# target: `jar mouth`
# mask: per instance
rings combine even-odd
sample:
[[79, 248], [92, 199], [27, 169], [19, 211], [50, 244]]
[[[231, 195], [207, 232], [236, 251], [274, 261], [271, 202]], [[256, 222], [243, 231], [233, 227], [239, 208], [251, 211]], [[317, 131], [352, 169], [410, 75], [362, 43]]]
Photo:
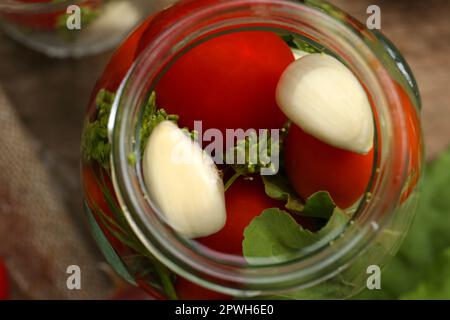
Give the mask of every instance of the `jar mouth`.
[[[206, 285], [218, 291], [237, 296], [249, 296], [307, 287], [331, 277], [350, 264], [353, 259], [370, 244], [372, 240], [391, 218], [389, 214], [399, 201], [402, 182], [406, 179], [406, 170], [403, 166], [407, 140], [400, 100], [394, 88], [394, 84], [383, 65], [367, 44], [369, 33], [364, 33], [315, 7], [293, 1], [237, 0], [220, 2], [198, 8], [188, 16], [181, 17], [175, 24], [160, 33], [141, 53], [119, 88], [113, 107], [109, 124], [109, 133], [112, 144], [112, 176], [124, 214], [136, 235], [153, 255], [175, 272], [192, 281]], [[161, 215], [146, 194], [141, 173], [139, 157], [136, 166], [128, 165], [128, 155], [136, 151], [136, 121], [161, 68], [187, 45], [204, 36], [223, 29], [231, 30], [237, 26], [245, 26], [250, 29], [270, 26], [271, 30], [282, 30], [309, 37], [337, 54], [352, 70], [362, 82], [372, 97], [381, 127], [379, 134], [383, 147], [377, 153], [378, 170], [370, 188], [372, 196], [369, 202], [361, 201], [356, 212], [344, 228], [324, 245], [303, 256], [284, 263], [250, 265], [232, 257], [196, 247], [180, 236], [161, 219]], [[394, 146], [391, 140], [393, 131], [400, 141]], [[342, 12], [334, 8], [334, 13], [344, 16]]]
[[23, 2], [16, 0], [5, 0], [0, 3], [0, 10], [5, 12], [12, 13], [22, 13], [35, 14], [40, 13], [53, 12], [59, 10], [64, 10], [70, 5], [76, 5], [88, 2], [90, 0], [66, 0], [55, 2], [47, 2], [33, 3]]

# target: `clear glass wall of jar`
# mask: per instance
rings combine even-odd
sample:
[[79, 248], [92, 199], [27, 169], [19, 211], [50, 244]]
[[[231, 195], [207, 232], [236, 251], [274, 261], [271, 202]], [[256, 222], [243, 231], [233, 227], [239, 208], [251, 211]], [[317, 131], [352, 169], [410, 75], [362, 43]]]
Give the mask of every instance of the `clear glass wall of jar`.
[[[86, 154], [87, 144], [83, 145], [84, 158], [82, 168], [87, 213], [96, 237], [109, 261], [122, 276], [161, 297], [172, 298], [179, 296], [177, 281], [184, 279], [208, 289], [209, 298], [221, 298], [223, 293], [229, 296], [248, 297], [279, 295], [286, 298], [303, 299], [344, 299], [358, 293], [366, 284], [368, 268], [373, 265], [383, 267], [396, 252], [412, 221], [417, 200], [423, 152], [419, 115], [420, 99], [414, 78], [402, 56], [383, 35], [371, 31], [340, 10], [322, 1], [208, 0], [185, 1], [145, 21], [116, 52], [94, 91], [92, 102], [87, 111], [85, 135], [93, 131], [88, 128], [99, 125], [98, 136], [105, 137], [96, 156]], [[360, 80], [371, 98], [377, 131], [375, 163], [371, 182], [364, 197], [351, 212], [351, 219], [341, 228], [298, 253], [294, 258], [284, 263], [268, 263], [263, 260], [250, 264], [238, 257], [221, 254], [178, 235], [154, 208], [143, 183], [139, 131], [143, 108], [165, 66], [202, 39], [220, 34], [254, 29], [292, 35], [321, 46], [344, 62]]]
[[23, 44], [33, 49], [54, 57], [78, 57], [97, 53], [112, 48], [122, 41], [132, 29], [151, 13], [163, 8], [176, 0], [158, 0], [154, 1], [136, 0], [68, 0], [59, 1], [43, 0], [9, 0], [0, 2], [0, 20], [3, 30], [11, 37]]

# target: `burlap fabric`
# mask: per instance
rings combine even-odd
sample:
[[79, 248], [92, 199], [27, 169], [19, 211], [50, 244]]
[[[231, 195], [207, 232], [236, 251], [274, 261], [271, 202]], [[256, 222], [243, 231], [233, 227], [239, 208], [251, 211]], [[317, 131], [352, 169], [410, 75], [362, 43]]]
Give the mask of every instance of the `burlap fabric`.
[[[111, 281], [102, 270], [108, 268], [89, 233], [81, 205], [82, 199], [79, 177], [79, 140], [84, 112], [96, 80], [101, 74], [112, 52], [77, 60], [61, 60], [49, 59], [40, 54], [31, 51], [10, 40], [0, 30], [0, 256], [5, 258], [12, 278], [13, 298], [48, 299], [88, 299], [108, 298], [112, 289]], [[68, 291], [66, 285], [66, 267], [73, 264], [80, 266], [82, 273], [82, 291]], [[158, 11], [176, 0], [138, 0], [150, 6], [148, 10]]]
[[[38, 145], [28, 133], [20, 122], [8, 100], [0, 87], [0, 255], [5, 258], [12, 280], [18, 290], [17, 297], [36, 299], [64, 299], [105, 298], [110, 290], [110, 284], [108, 279], [100, 268], [100, 261], [98, 253], [88, 238], [82, 236], [73, 220], [74, 219], [65, 208], [57, 187], [52, 181], [51, 168], [47, 168], [41, 160]], [[67, 276], [66, 270], [69, 265], [78, 265], [81, 269], [81, 290], [68, 290], [66, 283]]]

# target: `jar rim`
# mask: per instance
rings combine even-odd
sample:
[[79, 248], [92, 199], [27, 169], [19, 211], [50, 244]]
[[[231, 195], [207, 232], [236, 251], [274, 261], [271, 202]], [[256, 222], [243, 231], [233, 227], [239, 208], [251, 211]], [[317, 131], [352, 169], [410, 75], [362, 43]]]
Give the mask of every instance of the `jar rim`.
[[[237, 296], [249, 296], [258, 295], [262, 292], [304, 288], [331, 277], [352, 261], [360, 251], [364, 249], [390, 219], [390, 215], [383, 215], [383, 211], [390, 212], [400, 198], [402, 181], [407, 177], [406, 167], [396, 176], [389, 174], [395, 165], [403, 162], [406, 149], [405, 123], [398, 94], [393, 89], [394, 83], [375, 54], [363, 40], [356, 34], [356, 30], [312, 6], [292, 1], [280, 0], [237, 0], [233, 1], [220, 2], [196, 9], [195, 13], [183, 17], [149, 43], [137, 59], [120, 86], [114, 102], [108, 127], [110, 141], [112, 142], [112, 175], [115, 188], [118, 192], [118, 199], [125, 211], [125, 216], [136, 235], [155, 257], [164, 263], [170, 269], [192, 281], [212, 287], [218, 291]], [[297, 15], [306, 21], [314, 21], [315, 32], [320, 27], [332, 27], [335, 32], [328, 37], [341, 37], [342, 55], [357, 62], [356, 71], [365, 71], [367, 80], [370, 79], [369, 92], [374, 93], [375, 108], [380, 108], [386, 117], [385, 126], [398, 131], [400, 144], [395, 146], [397, 152], [391, 157], [384, 156], [380, 161], [386, 170], [383, 181], [378, 181], [377, 189], [381, 194], [391, 187], [389, 197], [373, 199], [367, 203], [362, 203], [359, 214], [365, 217], [366, 221], [376, 221], [376, 228], [368, 223], [359, 227], [349, 226], [344, 233], [329, 246], [302, 261], [296, 261], [274, 266], [238, 268], [212, 261], [192, 251], [181, 251], [184, 245], [177, 236], [166, 229], [157, 229], [162, 227], [156, 216], [149, 219], [145, 204], [149, 205], [143, 197], [134, 192], [138, 186], [137, 181], [133, 181], [127, 159], [130, 143], [127, 133], [139, 100], [131, 93], [145, 90], [143, 81], [151, 69], [155, 73], [154, 59], [173, 49], [168, 43], [177, 39], [177, 30], [185, 30], [187, 25], [200, 21], [204, 22], [207, 16], [215, 12], [228, 12], [252, 5], [255, 15], [259, 6], [271, 7], [272, 13]], [[387, 140], [382, 150], [390, 150], [394, 147]], [[396, 119], [388, 118], [389, 112], [395, 113]], [[173, 241], [170, 247], [163, 243], [168, 240]], [[272, 19], [263, 13], [265, 21]], [[351, 38], [353, 45], [346, 43]], [[175, 41], [179, 48], [181, 43]]]

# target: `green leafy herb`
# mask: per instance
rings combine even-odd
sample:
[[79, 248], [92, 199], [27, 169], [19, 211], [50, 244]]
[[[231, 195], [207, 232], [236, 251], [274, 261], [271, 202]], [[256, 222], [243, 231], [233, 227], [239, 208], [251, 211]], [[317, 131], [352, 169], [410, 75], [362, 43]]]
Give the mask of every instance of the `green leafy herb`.
[[129, 155], [128, 153], [127, 159], [130, 166], [135, 166], [136, 164], [136, 154], [134, 153], [130, 153]]
[[[290, 214], [277, 208], [272, 208], [264, 211], [260, 216], [256, 217], [244, 231], [243, 252], [246, 259], [249, 263], [257, 264], [260, 259], [267, 263], [285, 262], [295, 257], [302, 251], [306, 253], [328, 244], [332, 244], [333, 240], [341, 234], [349, 221], [349, 217], [344, 212], [337, 208], [334, 208], [331, 217], [326, 225], [316, 233], [303, 229]], [[332, 299], [338, 296], [343, 296], [354, 289], [354, 285], [346, 281], [341, 275], [338, 275], [324, 282], [317, 286], [300, 290], [275, 295], [259, 297], [259, 299], [320, 299], [327, 298]], [[319, 195], [308, 203], [308, 211], [318, 207], [316, 201], [320, 201], [321, 197], [327, 196], [326, 193]], [[323, 210], [323, 208], [318, 208], [318, 210]]]
[[111, 109], [115, 96], [112, 92], [103, 89], [98, 92], [95, 102], [97, 110], [96, 120], [92, 122], [87, 121], [81, 141], [83, 161], [88, 162], [94, 161], [100, 164], [104, 169], [109, 169], [111, 146], [108, 139], [108, 134], [107, 127]]
[[318, 218], [329, 219], [333, 213], [336, 206], [328, 192], [321, 191], [314, 194], [304, 201], [300, 198], [290, 184], [287, 178], [283, 172], [281, 172], [276, 175], [270, 176], [262, 176], [266, 194], [273, 199], [286, 201], [286, 209], [290, 210], [303, 216]]
[[[237, 163], [229, 166], [236, 172], [225, 182], [225, 191], [240, 177], [255, 174], [259, 174], [263, 168], [271, 169], [275, 172], [274, 164], [268, 161], [271, 157], [276, 156], [279, 160], [279, 166], [276, 174], [270, 175], [260, 175], [264, 184], [266, 194], [273, 199], [286, 201], [286, 209], [304, 216], [328, 219], [330, 218], [336, 206], [328, 192], [319, 192], [313, 195], [305, 201], [301, 199], [292, 187], [284, 171], [284, 162], [282, 156], [282, 147], [290, 126], [289, 121], [281, 130], [279, 139], [272, 139], [268, 133], [267, 136], [258, 138], [256, 132], [252, 132], [244, 139], [238, 141], [235, 147], [228, 150], [225, 156], [226, 163]], [[263, 159], [261, 155], [267, 157]], [[233, 161], [230, 161], [230, 156]]]
[[[99, 206], [93, 208], [95, 216], [106, 227], [110, 234], [126, 246], [135, 252], [134, 257], [140, 261], [137, 265], [142, 266], [146, 270], [135, 270], [140, 274], [144, 273], [151, 277], [151, 284], [162, 291], [168, 298], [177, 299], [176, 293], [173, 284], [174, 275], [167, 268], [154, 258], [135, 236], [109, 189], [102, 170], [100, 170], [101, 174], [97, 179], [97, 183], [100, 187], [107, 203], [109, 213], [105, 213]], [[83, 160], [87, 162], [96, 162], [109, 172], [111, 147], [108, 138], [107, 127], [112, 105], [115, 97], [114, 93], [104, 90], [100, 90], [95, 100], [97, 112], [95, 121], [86, 123], [85, 130], [82, 137], [82, 146]], [[143, 150], [150, 134], [156, 125], [165, 120], [176, 121], [178, 117], [168, 114], [162, 109], [157, 108], [155, 102], [155, 94], [151, 93], [148, 103], [144, 107], [142, 115], [142, 125], [140, 129], [141, 149]], [[94, 217], [90, 217], [95, 236], [107, 260], [119, 274], [130, 282], [134, 281], [127, 268], [121, 259], [114, 250], [100, 230]], [[131, 165], [136, 162], [135, 154], [130, 154], [127, 159]], [[131, 267], [137, 263], [130, 263]]]
[[304, 208], [301, 214], [304, 216], [328, 219], [332, 216], [337, 206], [333, 201], [330, 194], [327, 192], [321, 191], [312, 195], [306, 200]]
[[[96, 101], [96, 105], [97, 111], [96, 120], [92, 122], [88, 121], [85, 125], [85, 129], [82, 138], [82, 150], [83, 160], [86, 162], [94, 161], [100, 164], [104, 169], [109, 169], [110, 163], [111, 146], [108, 137], [108, 132], [107, 127], [112, 106], [115, 96], [112, 92], [103, 89], [97, 94]], [[156, 107], [156, 97], [154, 91], [150, 96], [143, 110], [140, 129], [140, 148], [142, 153], [153, 129], [161, 122], [167, 120], [177, 122], [178, 116], [168, 114], [164, 109]], [[136, 160], [136, 154], [129, 154], [128, 159], [130, 164], [134, 164]]]
[[225, 183], [225, 191], [229, 188], [235, 180], [241, 176], [246, 176], [252, 174], [258, 174], [264, 168], [275, 173], [279, 168], [275, 168], [275, 164], [270, 161], [274, 156], [280, 158], [281, 151], [280, 151], [289, 126], [289, 123], [280, 130], [280, 136], [276, 139], [270, 135], [268, 130], [266, 135], [262, 135], [258, 137], [256, 131], [252, 132], [243, 139], [238, 141], [235, 147], [231, 148], [226, 152], [225, 157], [226, 163], [233, 163], [229, 166], [234, 170], [235, 174]]
[[280, 173], [275, 175], [269, 176], [261, 176], [264, 184], [266, 194], [273, 199], [286, 201], [286, 208], [295, 212], [302, 212], [304, 209], [305, 202], [300, 198], [292, 187], [287, 177], [284, 174]]
[[450, 221], [449, 217], [450, 207], [449, 195], [450, 191], [450, 149], [435, 161], [428, 165], [425, 172], [421, 195], [414, 223], [397, 255], [383, 271], [382, 278], [382, 290], [367, 290], [355, 298], [370, 299], [397, 299], [403, 296], [407, 297], [421, 284], [426, 287], [427, 278], [434, 268], [437, 268], [438, 259], [446, 249], [450, 247]]
[[429, 299], [440, 300], [446, 300], [450, 299], [450, 247], [443, 251], [443, 252], [439, 258], [434, 261], [434, 265], [429, 271], [426, 277], [414, 291], [401, 296], [402, 299], [419, 300]]
[[160, 123], [167, 120], [172, 121], [176, 123], [178, 120], [178, 116], [169, 114], [162, 108], [158, 108], [156, 104], [156, 96], [155, 92], [152, 92], [149, 98], [147, 103], [144, 108], [140, 130], [140, 134], [141, 152], [144, 152], [146, 144], [151, 133], [156, 126]]
[[[266, 138], [258, 137], [256, 131], [253, 131], [244, 139], [238, 141], [235, 147], [228, 150], [226, 157], [233, 157], [233, 159], [244, 159], [243, 163], [232, 164], [235, 171], [244, 175], [247, 174], [258, 173], [263, 168], [270, 168], [273, 163], [268, 163], [269, 157], [279, 155], [281, 141], [276, 141], [272, 139], [268, 133]], [[263, 159], [263, 155], [268, 157]], [[282, 132], [285, 129], [281, 129]]]
[[342, 231], [349, 219], [345, 213], [336, 208], [329, 221], [322, 229], [315, 233], [305, 229], [295, 221], [295, 219], [288, 213], [277, 208], [271, 208], [263, 211], [260, 216], [254, 218], [244, 231], [243, 252], [245, 257], [250, 263], [258, 261], [254, 258], [263, 258], [263, 260], [271, 262], [282, 262], [294, 258], [301, 250], [310, 250], [312, 246], [316, 247], [325, 245], [333, 241]]
[[89, 208], [86, 205], [86, 211], [88, 214], [88, 221], [90, 225], [93, 232], [93, 235], [101, 250], [105, 258], [115, 271], [122, 277], [132, 285], [136, 285], [133, 276], [130, 275], [127, 268], [124, 263], [112, 247], [95, 219]]
[[325, 47], [322, 46], [316, 43], [314, 44], [308, 39], [304, 37], [300, 36], [288, 35], [283, 35], [282, 38], [288, 45], [289, 47], [303, 51], [309, 53], [320, 53], [325, 51]]
[[[163, 294], [172, 299], [178, 299], [173, 284], [174, 274], [152, 256], [135, 235], [124, 216], [122, 211], [114, 199], [105, 181], [106, 177], [102, 174], [97, 179], [97, 183], [101, 188], [110, 212], [109, 214], [105, 212], [99, 207], [95, 205], [94, 212], [88, 211], [95, 223], [94, 213], [96, 217], [112, 236], [118, 240], [124, 245], [134, 251], [133, 262], [128, 265], [135, 266], [137, 261], [142, 270], [134, 270], [134, 273], [152, 275], [151, 281], [151, 285], [161, 290]], [[130, 273], [125, 265], [121, 266], [119, 262], [123, 262], [111, 246], [103, 233], [100, 236], [95, 234], [99, 231], [94, 228], [94, 236], [98, 241], [102, 251], [110, 264], [114, 263], [113, 267], [120, 275], [129, 277], [124, 272]], [[90, 202], [95, 204], [92, 198]], [[105, 240], [107, 244], [102, 244]]]

